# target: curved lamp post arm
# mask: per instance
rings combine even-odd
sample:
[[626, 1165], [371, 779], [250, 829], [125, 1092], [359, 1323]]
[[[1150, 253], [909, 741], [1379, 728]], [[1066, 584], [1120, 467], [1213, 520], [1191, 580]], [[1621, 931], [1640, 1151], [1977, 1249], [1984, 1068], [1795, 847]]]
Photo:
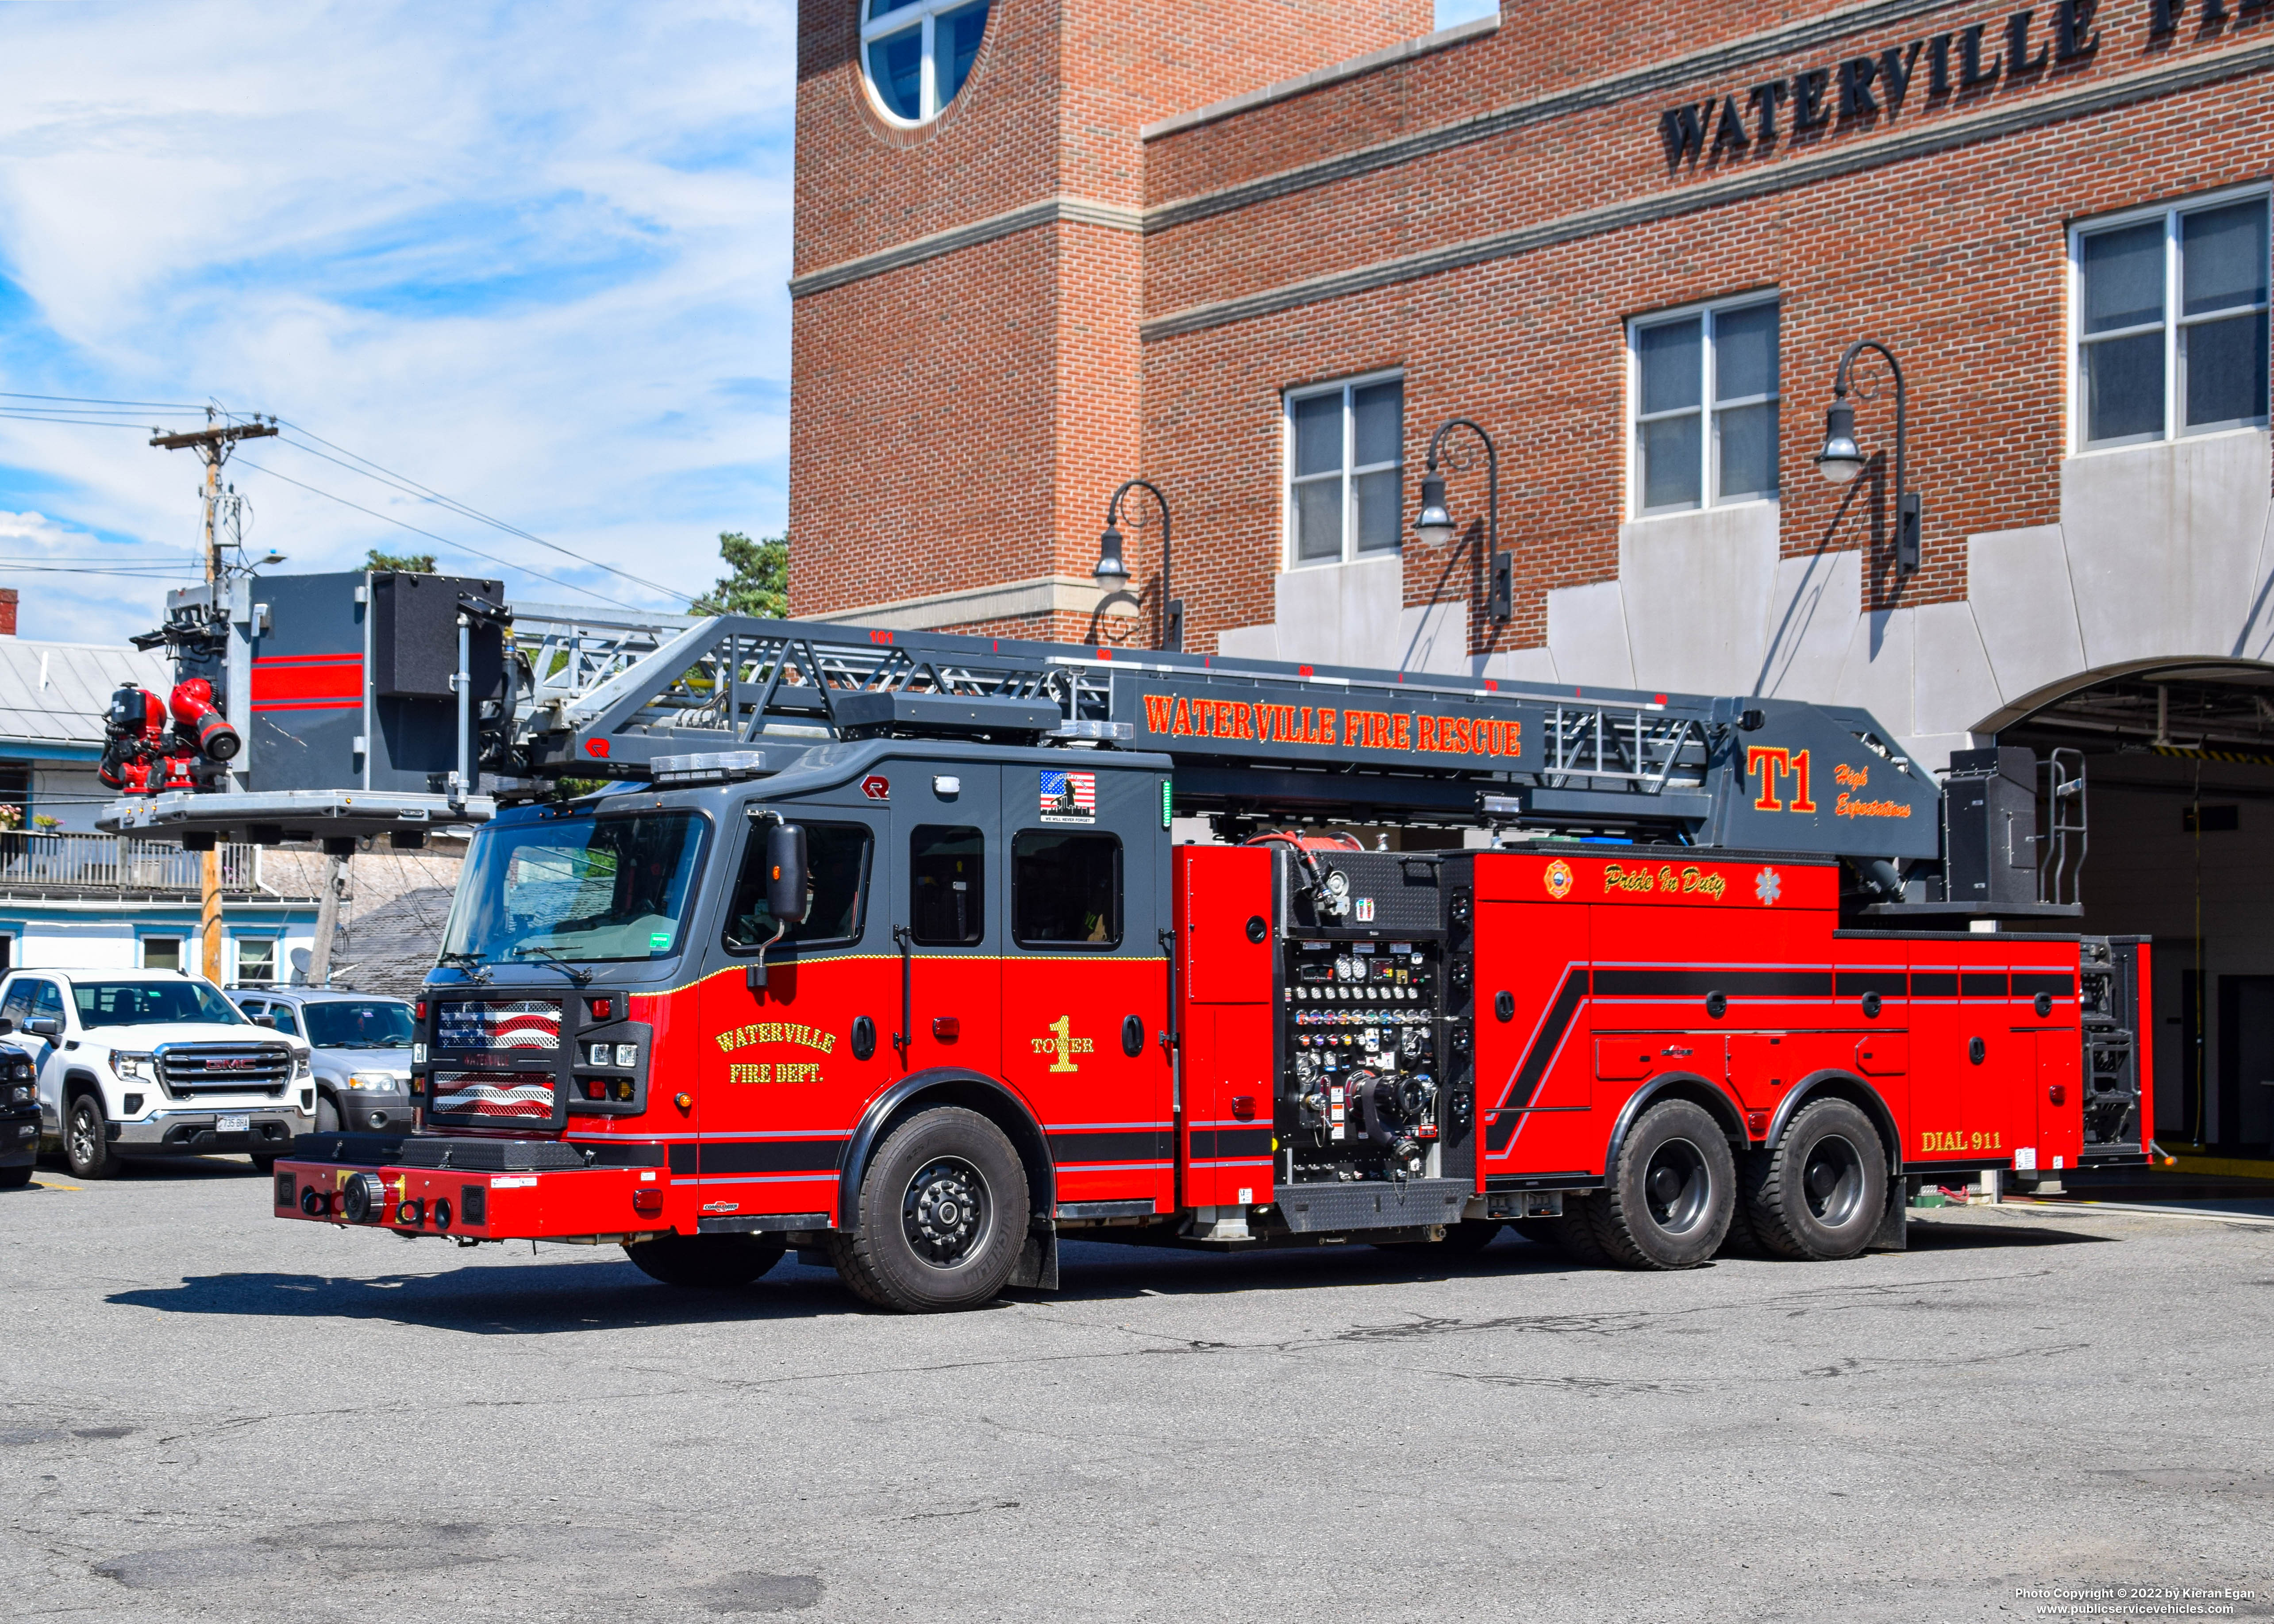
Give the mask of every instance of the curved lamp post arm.
[[1910, 574], [1919, 567], [1922, 505], [1917, 495], [1909, 490], [1907, 475], [1907, 388], [1901, 365], [1891, 349], [1881, 341], [1865, 337], [1851, 343], [1841, 356], [1835, 371], [1834, 412], [1845, 414], [1843, 419], [1851, 436], [1853, 409], [1846, 404], [1851, 389], [1868, 400], [1877, 393], [1871, 386], [1855, 390], [1850, 375], [1856, 360], [1866, 350], [1873, 352], [1887, 365], [1894, 386], [1895, 415], [1894, 483], [1896, 497], [1896, 561], [1899, 573]]
[[1485, 452], [1487, 476], [1487, 613], [1495, 621], [1507, 621], [1512, 615], [1512, 557], [1502, 554], [1497, 543], [1498, 470], [1496, 446], [1488, 432], [1474, 420], [1457, 417], [1447, 420], [1433, 432], [1427, 447], [1422, 514], [1416, 529], [1432, 527], [1432, 514], [1442, 515], [1449, 529], [1449, 515], [1444, 508], [1443, 479], [1438, 470], [1446, 440], [1455, 430], [1465, 430], [1480, 443]]
[[1142, 489], [1151, 495], [1160, 515], [1163, 549], [1158, 633], [1155, 648], [1180, 651], [1182, 640], [1181, 605], [1171, 598], [1171, 522], [1170, 504], [1158, 486], [1143, 477], [1133, 477], [1123, 482], [1109, 500], [1106, 513], [1106, 537], [1112, 538], [1106, 550], [1118, 556], [1120, 538], [1118, 528], [1118, 511], [1124, 498], [1133, 490]]

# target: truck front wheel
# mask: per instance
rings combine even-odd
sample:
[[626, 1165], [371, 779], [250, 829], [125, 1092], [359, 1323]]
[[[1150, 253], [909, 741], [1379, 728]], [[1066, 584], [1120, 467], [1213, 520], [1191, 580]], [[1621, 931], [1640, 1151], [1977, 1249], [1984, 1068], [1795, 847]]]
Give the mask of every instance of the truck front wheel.
[[1024, 1168], [1006, 1135], [984, 1116], [959, 1107], [922, 1111], [895, 1128], [872, 1158], [861, 1182], [856, 1232], [832, 1237], [832, 1255], [847, 1287], [873, 1304], [904, 1312], [945, 1312], [975, 1307], [996, 1298], [1014, 1270], [1028, 1237], [1029, 1206]]
[[1735, 1159], [1721, 1128], [1704, 1108], [1686, 1100], [1667, 1100], [1649, 1109], [1630, 1132], [1601, 1191], [1588, 1202], [1595, 1237], [1613, 1261], [1630, 1267], [1667, 1270], [1698, 1267], [1712, 1259], [1726, 1236], [1735, 1198]]
[[89, 1181], [111, 1177], [119, 1171], [120, 1161], [109, 1149], [106, 1119], [97, 1098], [83, 1093], [73, 1099], [68, 1109], [64, 1135], [66, 1162], [72, 1175]]
[[686, 1288], [720, 1289], [742, 1285], [766, 1274], [785, 1255], [786, 1244], [779, 1237], [759, 1235], [674, 1235], [625, 1244], [626, 1256], [644, 1274], [663, 1283]]

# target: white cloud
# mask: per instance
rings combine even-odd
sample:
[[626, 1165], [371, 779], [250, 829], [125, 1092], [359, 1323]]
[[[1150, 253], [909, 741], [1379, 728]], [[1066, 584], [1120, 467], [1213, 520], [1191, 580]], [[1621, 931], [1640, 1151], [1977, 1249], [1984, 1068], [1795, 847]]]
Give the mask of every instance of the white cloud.
[[191, 584], [200, 578], [200, 568], [193, 548], [106, 540], [37, 512], [0, 512], [0, 582], [20, 591], [19, 635], [47, 641], [116, 643], [131, 632], [148, 629], [143, 623], [123, 628], [119, 619], [122, 600], [161, 602], [168, 587]]
[[[269, 412], [515, 523], [689, 595], [715, 575], [714, 532], [779, 528], [786, 448], [793, 6], [665, 2], [640, 6], [387, 4], [14, 6], [0, 18], [0, 266], [19, 292], [0, 297], [0, 390], [149, 401], [220, 401], [232, 410]], [[198, 526], [193, 458], [146, 448], [142, 433], [0, 420], [0, 503], [57, 515], [90, 538], [192, 545]], [[478, 548], [636, 602], [656, 596], [387, 490], [302, 452], [268, 442], [248, 447], [233, 475], [256, 509], [251, 541], [288, 553], [293, 569], [353, 567], [367, 546], [425, 551], [431, 545], [259, 472], [270, 468]], [[128, 589], [102, 635], [118, 637], [149, 624], [159, 594]], [[25, 590], [30, 635], [52, 584], [0, 575]], [[508, 572], [516, 593], [558, 599], [562, 589]], [[135, 410], [127, 417], [183, 427], [193, 415]], [[487, 574], [495, 567], [445, 546], [443, 563]]]

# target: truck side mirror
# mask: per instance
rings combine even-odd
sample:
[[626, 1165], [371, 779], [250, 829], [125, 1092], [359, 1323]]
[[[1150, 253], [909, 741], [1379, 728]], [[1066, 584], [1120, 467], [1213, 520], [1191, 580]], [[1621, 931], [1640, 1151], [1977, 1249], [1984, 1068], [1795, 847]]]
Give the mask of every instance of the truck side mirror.
[[809, 913], [809, 868], [807, 832], [802, 825], [786, 823], [771, 825], [766, 831], [767, 899], [770, 914], [785, 926], [802, 923]]
[[15, 1029], [15, 1024], [11, 1018], [0, 1017], [0, 1036], [5, 1036]]
[[60, 1038], [62, 1031], [62, 1022], [55, 1017], [34, 1017], [24, 1022], [23, 1030], [31, 1035], [49, 1039]]

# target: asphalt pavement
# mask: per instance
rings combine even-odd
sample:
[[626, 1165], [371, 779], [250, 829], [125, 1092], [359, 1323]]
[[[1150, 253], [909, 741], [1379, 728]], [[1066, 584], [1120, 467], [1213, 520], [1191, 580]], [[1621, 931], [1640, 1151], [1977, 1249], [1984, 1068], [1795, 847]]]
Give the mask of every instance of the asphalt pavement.
[[1741, 1259], [1675, 1276], [1590, 1270], [1510, 1236], [1468, 1259], [1360, 1247], [1233, 1257], [1072, 1244], [1060, 1290], [955, 1317], [903, 1319], [861, 1309], [827, 1272], [793, 1264], [734, 1292], [684, 1292], [650, 1282], [612, 1249], [454, 1246], [270, 1219], [267, 1184], [241, 1160], [213, 1159], [83, 1186], [56, 1172], [0, 1199], [1, 1613], [11, 1618], [313, 1620], [696, 1620], [781, 1613], [808, 1620], [2004, 1620], [2048, 1616], [2029, 1589], [2146, 1585], [2250, 1591], [2231, 1617], [2274, 1617], [2274, 1225], [2191, 1215], [1955, 1207], [1915, 1219], [1911, 1251], [1817, 1267]]

